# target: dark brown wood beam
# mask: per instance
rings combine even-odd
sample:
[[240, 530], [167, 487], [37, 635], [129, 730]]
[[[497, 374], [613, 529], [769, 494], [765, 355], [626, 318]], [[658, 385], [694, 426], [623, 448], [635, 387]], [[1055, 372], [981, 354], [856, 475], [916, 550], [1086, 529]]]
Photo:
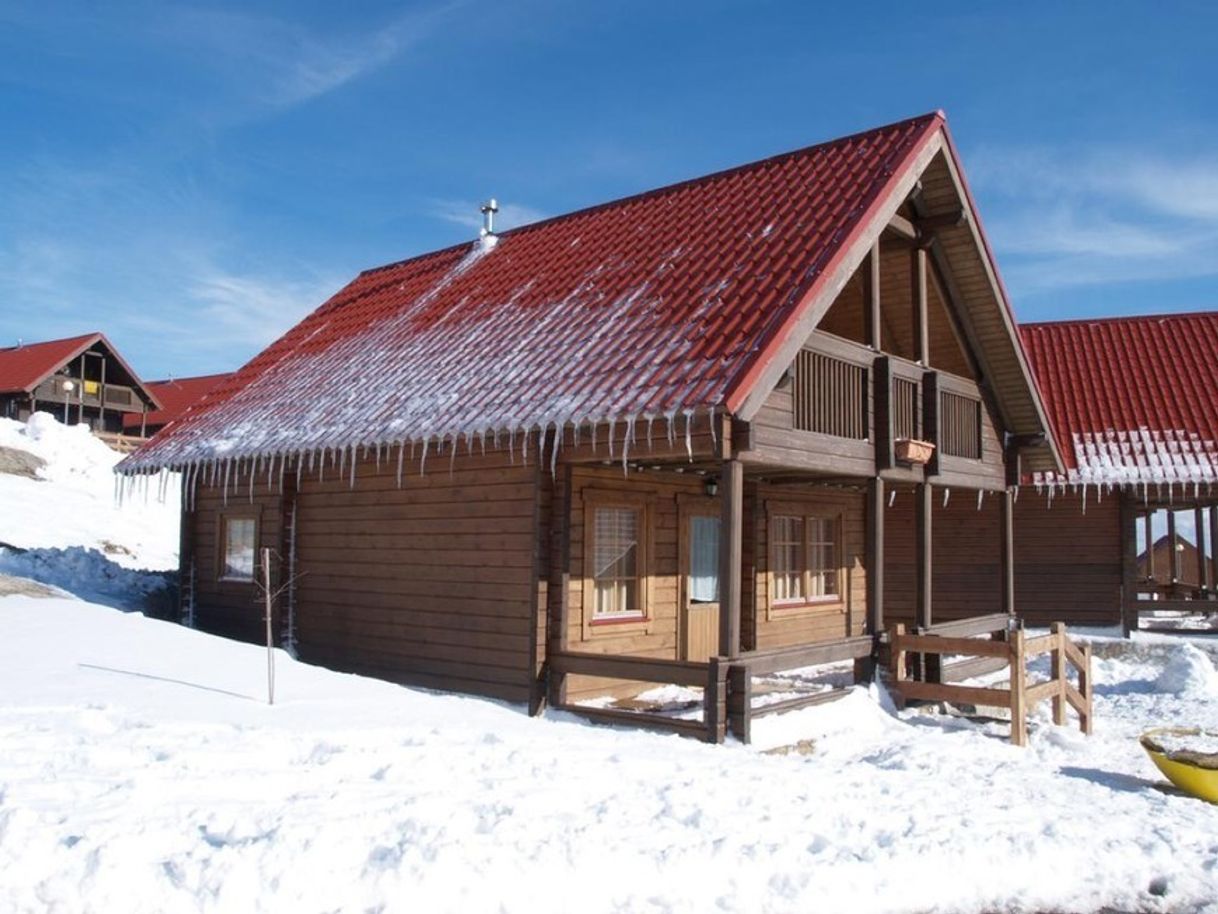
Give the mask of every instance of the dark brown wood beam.
[[1002, 493], [1000, 504], [1001, 532], [1001, 603], [1003, 611], [1012, 616], [1016, 614], [1014, 574], [1015, 561], [1014, 556], [1014, 503], [1013, 490], [1009, 488]]
[[876, 635], [884, 631], [884, 526], [886, 503], [885, 482], [877, 477], [868, 481], [866, 527], [867, 619], [867, 634]]
[[915, 360], [928, 367], [930, 362], [929, 355], [928, 304], [927, 269], [927, 251], [921, 247], [912, 251], [911, 268], [912, 300], [914, 304], [913, 313], [913, 336]]
[[719, 487], [721, 503], [719, 582], [719, 655], [733, 660], [740, 655], [741, 625], [743, 519], [743, 489], [744, 485], [743, 466], [739, 459], [732, 458], [723, 461]]
[[1218, 587], [1218, 506], [1210, 506], [1209, 511], [1210, 537], [1211, 557], [1211, 580], [1214, 586]]
[[[933, 533], [932, 515], [933, 509], [933, 487], [927, 483], [917, 484], [915, 491], [916, 586], [915, 623], [919, 629], [929, 628], [934, 622], [932, 605]], [[923, 680], [930, 682], [939, 682], [941, 665], [939, 656], [923, 655]]]
[[894, 436], [891, 397], [892, 387], [891, 362], [887, 356], [880, 356], [875, 359], [872, 370], [874, 425], [875, 459], [877, 472], [890, 469], [894, 466]]
[[[1153, 543], [1153, 511], [1148, 509], [1142, 514], [1142, 518], [1144, 530], [1143, 539], [1144, 539], [1147, 562], [1146, 563], [1146, 577], [1152, 580], [1155, 576], [1155, 567]], [[1135, 544], [1135, 556], [1136, 554], [1136, 542]]]
[[[1131, 496], [1121, 492], [1120, 501], [1121, 586], [1120, 591], [1122, 626], [1126, 638], [1139, 627], [1139, 608], [1136, 597], [1136, 532], [1137, 514]], [[1147, 513], [1146, 518], [1146, 537], [1148, 556], [1153, 556], [1150, 521]], [[1147, 566], [1153, 573], [1153, 563]]]

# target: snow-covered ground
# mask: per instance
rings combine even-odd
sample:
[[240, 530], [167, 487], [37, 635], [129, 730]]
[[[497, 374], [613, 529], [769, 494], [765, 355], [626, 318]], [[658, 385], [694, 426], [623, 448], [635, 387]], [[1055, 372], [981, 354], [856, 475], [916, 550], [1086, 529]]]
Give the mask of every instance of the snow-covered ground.
[[277, 704], [265, 704], [265, 651], [67, 598], [0, 597], [0, 911], [841, 911], [1218, 911], [1218, 808], [1168, 791], [1135, 740], [1143, 728], [1161, 724], [1218, 725], [1218, 694], [1211, 656], [1178, 641], [1142, 637], [1133, 648], [1099, 642], [1096, 730], [1090, 739], [1038, 717], [1028, 750], [1009, 746], [1002, 726], [908, 712], [895, 716], [864, 688], [837, 703], [772, 719], [785, 735], [815, 740], [812, 755], [772, 756], [742, 745], [706, 746], [677, 737], [591, 727], [563, 715], [531, 720], [515, 707], [470, 698], [432, 694], [307, 666], [277, 654]]
[[[0, 575], [34, 580], [90, 600], [125, 609], [147, 609], [171, 581], [163, 572], [176, 572], [180, 497], [176, 474], [119, 499], [112, 469], [122, 456], [91, 435], [85, 426], [63, 426], [49, 413], [37, 413], [26, 423], [0, 418]], [[171, 603], [169, 595], [159, 602]]]
[[[1218, 728], [1218, 638], [1140, 635], [1132, 645], [1095, 631], [1096, 731], [1092, 738], [1052, 725], [1042, 704], [1027, 750], [1009, 746], [1006, 724], [892, 709], [878, 690], [855, 689], [841, 702], [760, 720], [754, 746], [711, 746], [632, 730], [596, 728], [563, 713], [530, 720], [520, 708], [466, 697], [433, 694], [306, 666], [277, 651], [276, 705], [266, 705], [266, 651], [97, 604], [134, 608], [161, 579], [144, 571], [174, 566], [178, 496], [113, 500], [112, 453], [85, 434], [39, 416], [29, 427], [0, 422], [0, 541], [24, 551], [0, 550], [0, 593], [22, 593], [20, 575], [49, 583], [42, 596], [0, 596], [0, 912], [392, 911], [853, 912], [1111, 911], [1218, 912], [1218, 808], [1168, 790], [1136, 741], [1143, 729], [1167, 724]], [[798, 743], [804, 754], [770, 755], [765, 749]]]
[[179, 509], [180, 496], [175, 475], [160, 493], [156, 484], [121, 501], [115, 497], [116, 485], [113, 468], [122, 456], [91, 435], [85, 426], [63, 426], [49, 413], [39, 412], [26, 423], [0, 418], [0, 449], [15, 450], [35, 457], [44, 464], [30, 476], [5, 471], [0, 459], [0, 544], [26, 549], [81, 547], [98, 551], [116, 564], [129, 569], [168, 570], [177, 568]]

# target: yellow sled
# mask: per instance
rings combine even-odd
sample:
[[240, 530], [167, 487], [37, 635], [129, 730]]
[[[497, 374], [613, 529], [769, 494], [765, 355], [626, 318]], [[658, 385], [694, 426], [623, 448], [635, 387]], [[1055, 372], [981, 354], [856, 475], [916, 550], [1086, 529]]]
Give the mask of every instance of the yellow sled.
[[1179, 789], [1191, 795], [1212, 803], [1218, 803], [1218, 753], [1207, 753], [1192, 751], [1187, 748], [1165, 748], [1164, 744], [1170, 737], [1174, 743], [1181, 738], [1196, 737], [1212, 740], [1218, 739], [1218, 732], [1193, 728], [1156, 728], [1143, 734], [1140, 739], [1141, 744], [1160, 771]]

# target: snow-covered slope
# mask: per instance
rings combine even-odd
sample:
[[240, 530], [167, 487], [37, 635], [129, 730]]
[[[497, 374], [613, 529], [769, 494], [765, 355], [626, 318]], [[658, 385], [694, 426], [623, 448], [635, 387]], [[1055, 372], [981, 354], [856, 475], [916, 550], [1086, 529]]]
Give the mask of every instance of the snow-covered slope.
[[63, 426], [51, 414], [39, 412], [26, 423], [0, 418], [0, 446], [33, 455], [42, 462], [35, 477], [0, 471], [0, 543], [26, 549], [80, 547], [99, 550], [113, 562], [127, 568], [164, 570], [177, 568], [179, 493], [176, 477], [165, 486], [163, 501], [155, 489], [118, 503], [113, 467], [122, 456], [91, 435], [84, 426]]
[[675, 737], [588, 727], [562, 715], [536, 720], [496, 702], [411, 690], [303, 665], [277, 654], [277, 704], [266, 706], [264, 650], [76, 601], [8, 597], [0, 606], [0, 911], [194, 912], [198, 911], [747, 912], [1217, 911], [1218, 808], [1167, 791], [1135, 740], [1145, 726], [1174, 723], [1218, 726], [1218, 705], [1201, 651], [1165, 641], [1096, 645], [1114, 656], [1096, 662], [1096, 734], [1088, 739], [1039, 718], [1027, 751], [1009, 746], [1002, 727], [907, 712], [895, 717], [862, 688], [838, 703], [778, 717], [782, 731], [815, 740], [813, 755], [768, 756], [738, 745], [709, 747]]

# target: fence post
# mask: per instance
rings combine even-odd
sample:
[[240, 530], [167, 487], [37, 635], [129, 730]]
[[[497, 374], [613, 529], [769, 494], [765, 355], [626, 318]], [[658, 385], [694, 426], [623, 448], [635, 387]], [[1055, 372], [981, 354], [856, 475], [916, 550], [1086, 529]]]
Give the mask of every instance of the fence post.
[[742, 742], [748, 744], [751, 740], [751, 727], [752, 679], [748, 666], [743, 664], [733, 664], [728, 668], [727, 685], [727, 729]]
[[704, 696], [706, 740], [711, 743], [721, 743], [725, 737], [727, 677], [728, 670], [723, 657], [711, 657], [707, 665], [707, 683]]
[[1011, 659], [1011, 685], [1010, 689], [1011, 713], [1011, 743], [1017, 746], [1026, 746], [1027, 739], [1026, 673], [1024, 647], [1025, 634], [1021, 629], [1011, 633], [1010, 645]]
[[1068, 680], [1067, 669], [1067, 661], [1065, 649], [1066, 639], [1066, 628], [1064, 623], [1056, 622], [1051, 625], [1051, 632], [1054, 638], [1055, 646], [1051, 653], [1051, 661], [1052, 677], [1057, 683], [1057, 689], [1052, 698], [1053, 717], [1055, 725], [1062, 726], [1066, 724], [1066, 688]]
[[898, 708], [903, 708], [905, 703], [901, 685], [907, 678], [906, 652], [902, 641], [906, 631], [905, 623], [897, 623], [890, 627], [889, 645], [890, 655], [890, 674], [893, 701]]
[[1085, 644], [1082, 648], [1084, 663], [1079, 673], [1079, 690], [1082, 695], [1086, 713], [1080, 713], [1080, 728], [1084, 734], [1091, 735], [1093, 724], [1093, 682], [1091, 670], [1092, 649], [1090, 644]]

